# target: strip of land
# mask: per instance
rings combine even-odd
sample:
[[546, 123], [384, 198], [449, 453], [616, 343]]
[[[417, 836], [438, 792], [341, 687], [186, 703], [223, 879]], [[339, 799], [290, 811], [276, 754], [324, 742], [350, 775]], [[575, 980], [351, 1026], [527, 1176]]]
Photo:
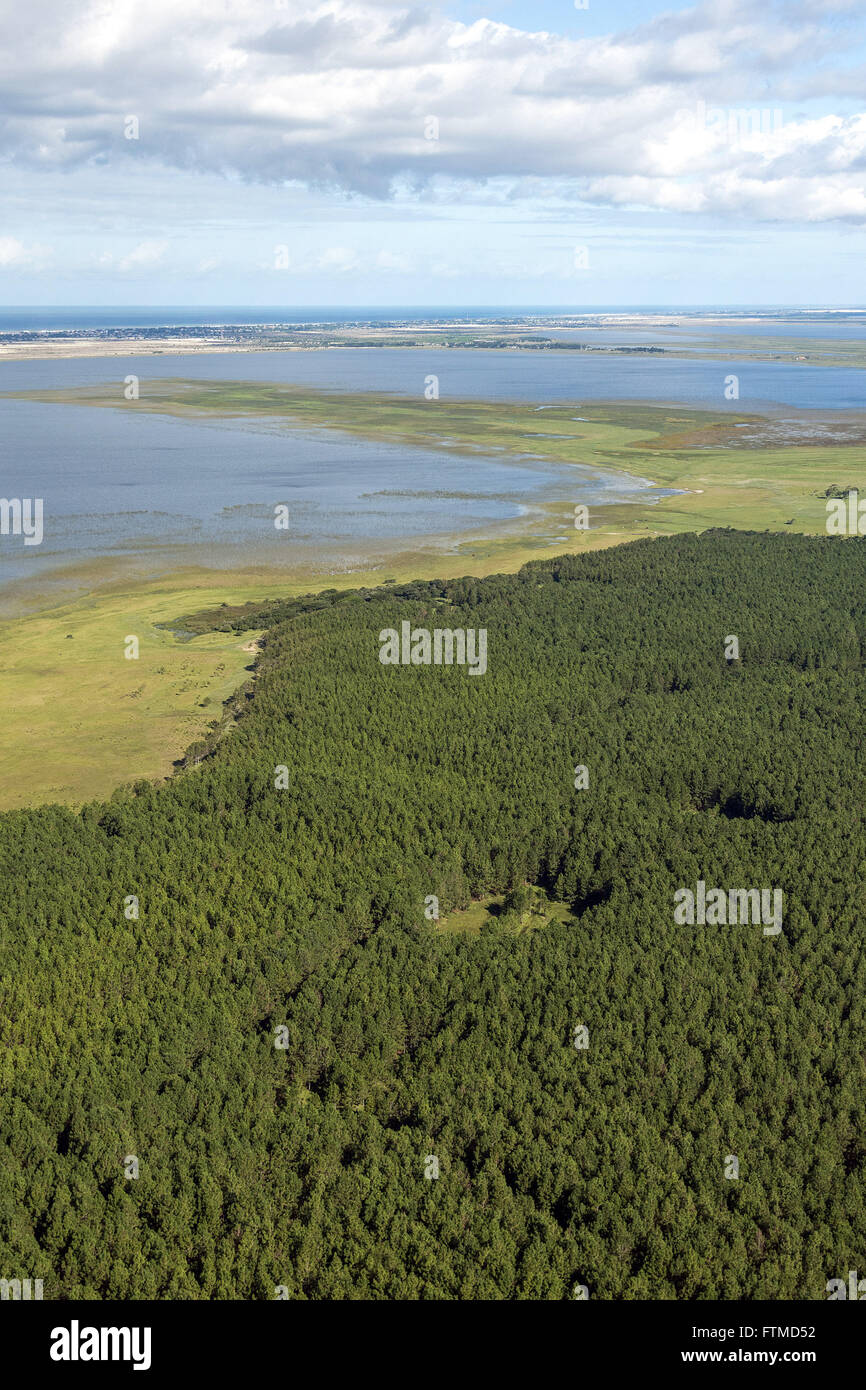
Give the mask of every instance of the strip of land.
[[[751, 362], [789, 362], [812, 365], [866, 368], [866, 340], [834, 337], [832, 321], [818, 320], [827, 331], [825, 339], [798, 335], [796, 321], [776, 319], [624, 314], [620, 315], [561, 315], [487, 319], [433, 319], [423, 322], [415, 321], [323, 323], [151, 325], [92, 329], [34, 330], [0, 333], [0, 361], [42, 360], [76, 358], [311, 351], [339, 348], [398, 348], [404, 350], [548, 351], [613, 355], [653, 355], [679, 359]], [[784, 323], [790, 332], [775, 335], [760, 333], [761, 323]], [[647, 341], [636, 342], [628, 336], [636, 332]], [[622, 341], [608, 341], [615, 333], [621, 333]]]
[[[563, 465], [574, 463], [651, 480], [678, 492], [657, 502], [638, 492], [634, 502], [591, 509], [589, 530], [574, 529], [572, 504], [544, 503], [516, 522], [489, 524], [484, 533], [431, 538], [428, 545], [383, 554], [381, 544], [367, 541], [361, 565], [340, 574], [324, 568], [255, 566], [225, 572], [187, 562], [158, 577], [118, 579], [109, 562], [90, 562], [81, 585], [88, 591], [73, 601], [46, 598], [41, 611], [4, 623], [0, 629], [0, 809], [52, 801], [76, 804], [107, 795], [119, 784], [171, 775], [175, 762], [191, 743], [208, 735], [231, 693], [248, 678], [258, 633], [205, 633], [186, 641], [168, 630], [180, 614], [330, 588], [352, 588], [422, 577], [435, 578], [516, 570], [529, 559], [608, 546], [633, 539], [718, 526], [825, 533], [827, 493], [856, 487], [866, 494], [866, 419], [847, 411], [842, 419], [788, 412], [785, 420], [618, 402], [543, 406], [328, 393], [273, 384], [164, 381], [143, 385], [141, 400], [128, 403], [106, 389], [15, 394], [88, 407], [146, 410], [202, 418], [268, 417], [292, 428], [336, 429], [385, 441], [459, 451], [467, 458], [467, 489], [471, 489], [471, 460], [480, 454], [519, 459], [527, 454]], [[127, 636], [140, 638], [140, 656], [132, 661], [123, 655]], [[38, 751], [21, 778], [21, 749]]]

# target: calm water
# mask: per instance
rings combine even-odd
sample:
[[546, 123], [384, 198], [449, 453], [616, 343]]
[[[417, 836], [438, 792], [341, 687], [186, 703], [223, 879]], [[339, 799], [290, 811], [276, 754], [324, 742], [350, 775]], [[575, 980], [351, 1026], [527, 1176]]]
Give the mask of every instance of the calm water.
[[[342, 568], [362, 563], [369, 543], [419, 543], [518, 517], [535, 502], [562, 499], [564, 519], [574, 503], [624, 500], [646, 486], [628, 477], [599, 476], [590, 468], [524, 459], [510, 460], [377, 443], [338, 432], [286, 428], [274, 422], [193, 421], [150, 413], [15, 401], [0, 401], [4, 434], [3, 496], [44, 498], [44, 539], [39, 546], [26, 546], [21, 537], [0, 537], [0, 584], [42, 577], [56, 568], [101, 557], [137, 561], [149, 570], [189, 562], [213, 567], [249, 564], [304, 564], [326, 560]], [[281, 503], [289, 507], [289, 532], [274, 528], [274, 508]]]
[[[802, 409], [842, 410], [866, 408], [866, 373], [855, 368], [837, 368], [798, 363], [746, 363], [734, 357], [709, 362], [639, 355], [590, 355], [574, 352], [348, 348], [313, 351], [203, 354], [0, 363], [0, 390], [62, 387], [121, 381], [130, 372], [147, 379], [166, 377], [221, 380], [262, 380], [340, 390], [363, 390], [423, 397], [425, 378], [432, 373], [439, 378], [440, 397], [546, 402], [619, 399], [680, 403], [738, 412], [786, 406]], [[725, 377], [733, 373], [739, 377], [739, 402], [725, 401]]]
[[[135, 412], [2, 400], [2, 496], [45, 498], [45, 536], [41, 545], [25, 547], [20, 537], [0, 537], [0, 588], [14, 581], [33, 581], [69, 563], [107, 557], [155, 569], [189, 563], [217, 566], [250, 563], [322, 564], [350, 568], [370, 556], [370, 546], [414, 545], [517, 517], [537, 503], [562, 498], [564, 524], [572, 503], [624, 500], [645, 485], [623, 478], [601, 478], [579, 464], [559, 466], [533, 460], [474, 457], [354, 439], [336, 432], [299, 430], [268, 422], [196, 422]], [[566, 352], [430, 351], [368, 348], [302, 352], [234, 353], [0, 363], [0, 391], [115, 383], [120, 393], [124, 377], [271, 381], [338, 390], [389, 392], [422, 398], [427, 377], [438, 376], [440, 397], [556, 403], [622, 399], [681, 403], [734, 412], [787, 408], [841, 411], [866, 407], [862, 371], [791, 363], [754, 364], [617, 355], [593, 357]], [[274, 507], [282, 502], [290, 506], [290, 532], [275, 531]], [[739, 401], [724, 399], [725, 376], [739, 376]], [[820, 337], [829, 333], [824, 323], [808, 327]], [[764, 335], [769, 325], [758, 322], [753, 332]]]

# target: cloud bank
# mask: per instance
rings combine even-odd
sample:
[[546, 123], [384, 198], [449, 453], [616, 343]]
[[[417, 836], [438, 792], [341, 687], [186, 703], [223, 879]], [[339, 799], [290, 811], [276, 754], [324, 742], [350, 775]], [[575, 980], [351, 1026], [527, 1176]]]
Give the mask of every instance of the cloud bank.
[[627, 33], [579, 39], [522, 30], [487, 19], [466, 25], [432, 9], [363, 0], [292, 0], [284, 5], [268, 0], [93, 0], [43, 0], [36, 11], [3, 1], [6, 47], [0, 57], [0, 156], [7, 165], [60, 172], [100, 164], [127, 174], [138, 162], [179, 172], [217, 174], [240, 183], [296, 183], [384, 200], [398, 196], [457, 196], [467, 185], [511, 200], [549, 180], [559, 193], [597, 207], [635, 207], [765, 221], [866, 221], [866, 116], [832, 106], [834, 90], [850, 98], [866, 86], [866, 67], [850, 62], [852, 6], [845, 0], [759, 5], [728, 0], [658, 17]]

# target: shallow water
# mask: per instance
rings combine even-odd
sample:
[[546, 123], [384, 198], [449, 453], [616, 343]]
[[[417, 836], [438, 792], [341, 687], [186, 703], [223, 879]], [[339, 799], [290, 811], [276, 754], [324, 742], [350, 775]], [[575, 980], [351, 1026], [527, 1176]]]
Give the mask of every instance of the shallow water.
[[[378, 443], [335, 432], [305, 430], [271, 421], [201, 421], [127, 411], [2, 399], [3, 441], [2, 496], [44, 498], [45, 536], [41, 545], [27, 547], [20, 536], [0, 536], [0, 584], [36, 580], [59, 567], [99, 558], [140, 561], [149, 571], [179, 561], [213, 567], [241, 564], [331, 563], [354, 566], [369, 544], [405, 542], [405, 548], [519, 517], [526, 508], [553, 499], [591, 504], [627, 499], [646, 485], [624, 477], [602, 477], [576, 463], [560, 465], [532, 457], [530, 438], [522, 459]], [[862, 371], [797, 364], [747, 364], [559, 352], [427, 350], [366, 348], [317, 351], [144, 356], [0, 363], [0, 390], [51, 389], [114, 383], [122, 393], [124, 377], [271, 381], [332, 390], [388, 392], [423, 398], [427, 377], [438, 377], [440, 397], [535, 402], [610, 400], [670, 401], [739, 413], [780, 405], [840, 412], [866, 405]], [[289, 507], [289, 531], [276, 531], [273, 511], [280, 503]], [[725, 401], [725, 378], [733, 372], [739, 377], [739, 400]]]
[[[158, 568], [170, 558], [213, 568], [236, 564], [290, 564], [313, 553], [339, 561], [368, 543], [402, 541], [408, 546], [521, 516], [529, 504], [556, 499], [589, 504], [626, 498], [642, 485], [625, 476], [602, 476], [578, 463], [559, 465], [527, 455], [516, 459], [380, 443], [334, 431], [318, 431], [253, 420], [203, 421], [132, 411], [11, 400], [2, 402], [4, 442], [3, 496], [44, 499], [44, 540], [28, 547], [20, 536], [0, 537], [0, 584], [39, 577], [58, 567], [103, 557], [147, 562], [146, 568]], [[288, 506], [289, 530], [276, 529], [275, 507]]]
[[[438, 377], [440, 398], [544, 401], [630, 400], [672, 402], [722, 410], [759, 412], [763, 407], [785, 405], [803, 409], [836, 410], [866, 408], [866, 374], [862, 370], [797, 363], [749, 363], [735, 358], [706, 361], [643, 355], [587, 354], [571, 351], [519, 351], [342, 348], [311, 351], [191, 354], [11, 362], [0, 362], [0, 390], [49, 389], [116, 382], [120, 387], [129, 372], [147, 380], [179, 376], [194, 380], [250, 380], [309, 385], [318, 389], [388, 392], [423, 398], [427, 376]], [[739, 377], [739, 400], [725, 399], [726, 377], [732, 373]]]

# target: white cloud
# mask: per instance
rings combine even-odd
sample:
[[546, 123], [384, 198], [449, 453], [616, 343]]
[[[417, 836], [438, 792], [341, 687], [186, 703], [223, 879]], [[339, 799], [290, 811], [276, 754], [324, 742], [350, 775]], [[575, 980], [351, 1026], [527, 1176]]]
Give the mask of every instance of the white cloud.
[[[144, 11], [139, 0], [45, 0], [36, 15], [9, 8], [10, 54], [0, 60], [6, 95], [1, 129], [7, 158], [34, 169], [65, 169], [91, 163], [124, 172], [143, 166], [222, 175], [264, 184], [292, 182], [386, 199], [404, 187], [423, 197], [453, 181], [481, 188], [491, 180], [571, 181], [576, 192], [599, 205], [633, 203], [655, 208], [771, 218], [859, 220], [866, 137], [863, 117], [785, 115], [784, 132], [768, 144], [726, 138], [682, 115], [699, 109], [770, 110], [819, 88], [824, 95], [852, 81], [845, 27], [847, 0], [802, 4], [720, 0], [660, 16], [625, 34], [572, 39], [545, 32], [529, 33], [485, 19], [466, 25], [436, 13], [368, 0], [294, 0], [283, 8], [272, 1], [152, 0]], [[123, 269], [155, 263], [151, 241], [124, 258]], [[331, 247], [332, 269], [350, 268], [350, 253]], [[437, 142], [424, 140], [425, 120], [432, 114], [440, 122]], [[131, 114], [139, 120], [139, 139], [125, 139], [124, 120]]]
[[168, 244], [164, 241], [151, 241], [143, 241], [119, 261], [118, 268], [123, 271], [155, 267], [163, 261]]
[[379, 269], [404, 273], [412, 269], [410, 258], [402, 253], [382, 249], [376, 256], [376, 265]]
[[336, 246], [328, 248], [317, 257], [315, 264], [317, 269], [337, 273], [346, 273], [356, 271], [359, 267], [359, 262], [355, 251], [346, 247]]
[[51, 248], [34, 244], [27, 246], [16, 237], [0, 237], [0, 268], [18, 268], [40, 269], [46, 265], [51, 254]]

